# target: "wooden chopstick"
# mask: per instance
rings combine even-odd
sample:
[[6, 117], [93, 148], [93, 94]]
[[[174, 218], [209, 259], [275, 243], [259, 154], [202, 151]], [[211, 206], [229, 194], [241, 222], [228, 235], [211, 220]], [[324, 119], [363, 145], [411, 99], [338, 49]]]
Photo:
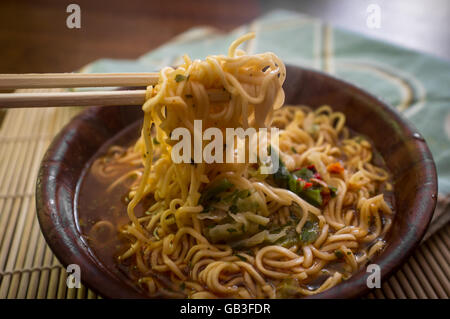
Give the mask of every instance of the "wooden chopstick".
[[99, 73], [95, 74], [73, 73], [44, 73], [42, 74], [0, 74], [0, 90], [4, 90], [28, 88], [55, 88], [98, 87], [106, 87], [143, 86], [154, 85], [158, 83], [159, 73]]
[[7, 108], [34, 107], [69, 106], [93, 106], [100, 105], [104, 106], [123, 105], [142, 105], [145, 100], [145, 90], [138, 90], [120, 91], [101, 91], [79, 92], [63, 92], [29, 93], [0, 93], [0, 107]]
[[[114, 91], [100, 91], [78, 92], [56, 92], [34, 93], [0, 93], [0, 108], [40, 107], [65, 106], [103, 106], [126, 105], [142, 105], [145, 101], [146, 90], [127, 90], [121, 91], [118, 90]], [[229, 93], [219, 89], [207, 91], [211, 102], [227, 101], [230, 97]]]
[[[45, 74], [0, 74], [0, 90], [12, 89], [35, 88], [65, 88], [88, 87], [113, 87], [142, 86], [155, 85], [158, 81], [159, 77], [159, 73], [101, 73], [95, 74], [73, 73], [49, 73]], [[145, 101], [146, 90], [115, 90], [111, 91], [64, 92], [20, 93], [0, 93], [0, 108], [40, 107], [63, 106], [96, 106], [133, 105], [142, 105]], [[220, 90], [208, 90], [208, 94], [211, 101], [215, 102], [228, 100], [230, 97], [227, 92]]]

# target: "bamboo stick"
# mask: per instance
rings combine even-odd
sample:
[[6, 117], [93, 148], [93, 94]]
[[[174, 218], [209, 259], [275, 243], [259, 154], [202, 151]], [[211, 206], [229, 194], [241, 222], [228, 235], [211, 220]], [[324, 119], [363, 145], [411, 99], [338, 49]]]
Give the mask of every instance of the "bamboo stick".
[[46, 73], [42, 74], [0, 74], [0, 90], [18, 89], [25, 88], [67, 88], [90, 87], [107, 87], [144, 86], [153, 85], [157, 84], [159, 77], [159, 73], [99, 73], [95, 74], [73, 73]]
[[[48, 107], [71, 106], [105, 106], [128, 105], [142, 105], [146, 101], [146, 90], [127, 90], [121, 91], [117, 90], [115, 91], [102, 91], [80, 92], [60, 92], [38, 93], [0, 93], [0, 107], [7, 108], [36, 107]], [[230, 98], [229, 94], [221, 90], [208, 90], [209, 99], [214, 102], [226, 101]]]

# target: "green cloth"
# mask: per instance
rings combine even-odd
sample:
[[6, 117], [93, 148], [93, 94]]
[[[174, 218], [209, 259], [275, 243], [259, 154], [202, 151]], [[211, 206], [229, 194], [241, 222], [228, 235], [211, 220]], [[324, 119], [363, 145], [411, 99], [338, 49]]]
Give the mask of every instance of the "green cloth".
[[240, 35], [249, 31], [256, 31], [256, 39], [246, 44], [244, 48], [250, 53], [273, 51], [286, 63], [318, 69], [353, 83], [379, 97], [402, 112], [409, 118], [426, 140], [433, 154], [437, 167], [439, 179], [439, 191], [442, 196], [450, 193], [450, 63], [430, 56], [330, 26], [320, 20], [296, 13], [285, 11], [274, 11], [258, 19], [227, 34], [220, 33], [213, 29], [204, 27], [191, 29], [166, 44], [136, 60], [119, 60], [103, 59], [86, 66], [82, 72], [154, 72], [167, 65], [176, 65], [184, 54], [200, 59], [211, 54], [226, 54], [229, 44]]

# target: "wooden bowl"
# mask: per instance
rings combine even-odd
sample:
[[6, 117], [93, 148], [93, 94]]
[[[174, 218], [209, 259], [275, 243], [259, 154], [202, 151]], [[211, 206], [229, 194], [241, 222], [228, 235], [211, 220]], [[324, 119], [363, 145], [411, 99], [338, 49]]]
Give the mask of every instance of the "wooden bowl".
[[[437, 186], [437, 176], [432, 156], [425, 141], [410, 123], [393, 109], [375, 97], [350, 84], [319, 72], [288, 65], [285, 87], [287, 104], [302, 104], [316, 107], [327, 104], [346, 115], [348, 127], [369, 137], [386, 162], [389, 169], [393, 175], [395, 192], [396, 214], [393, 225], [387, 238], [388, 245], [382, 253], [372, 261], [381, 267], [382, 280], [386, 278], [402, 264], [421, 240], [431, 219], [436, 204]], [[78, 264], [81, 268], [81, 278], [83, 283], [105, 297], [116, 298], [139, 298], [146, 297], [131, 285], [126, 283], [97, 259], [76, 228], [74, 197], [78, 180], [87, 163], [101, 146], [119, 132], [144, 116], [139, 107], [121, 106], [119, 107], [93, 107], [86, 110], [76, 117], [58, 134], [49, 148], [42, 162], [38, 176], [36, 197], [39, 222], [47, 242], [63, 265]], [[313, 298], [354, 298], [369, 292], [366, 282], [368, 274], [364, 266], [348, 280], [322, 293], [313, 296]]]

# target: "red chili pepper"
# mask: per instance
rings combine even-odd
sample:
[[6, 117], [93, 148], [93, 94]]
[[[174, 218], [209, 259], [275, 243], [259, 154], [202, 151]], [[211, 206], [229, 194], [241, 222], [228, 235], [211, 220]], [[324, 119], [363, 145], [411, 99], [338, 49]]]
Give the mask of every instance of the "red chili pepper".
[[308, 168], [307, 169], [314, 171], [315, 171], [315, 165], [310, 165], [306, 167]]
[[328, 165], [327, 169], [329, 172], [339, 174], [343, 172], [344, 171], [344, 167], [339, 163], [341, 162], [335, 162], [337, 163], [333, 163], [329, 165]]
[[304, 186], [304, 189], [307, 189], [313, 186], [314, 185], [310, 182], [306, 182]]
[[316, 179], [322, 180], [322, 179], [319, 173], [314, 173], [313, 177]]

